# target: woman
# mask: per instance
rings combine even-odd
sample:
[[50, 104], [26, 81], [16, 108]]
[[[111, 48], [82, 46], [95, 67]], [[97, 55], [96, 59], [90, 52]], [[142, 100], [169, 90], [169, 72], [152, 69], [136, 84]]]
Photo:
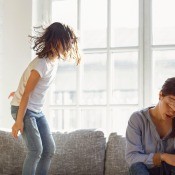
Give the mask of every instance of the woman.
[[127, 147], [126, 148], [126, 160], [130, 167], [130, 175], [175, 175], [175, 155], [173, 154], [175, 151], [175, 77], [167, 79], [163, 85], [159, 94], [159, 102], [154, 106], [149, 107], [139, 111], [133, 113], [129, 120], [128, 125], [126, 132]]

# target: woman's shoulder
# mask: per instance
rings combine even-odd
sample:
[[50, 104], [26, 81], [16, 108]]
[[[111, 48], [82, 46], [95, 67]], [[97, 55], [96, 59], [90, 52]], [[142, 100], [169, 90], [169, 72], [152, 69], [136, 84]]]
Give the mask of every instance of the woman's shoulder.
[[130, 118], [131, 123], [132, 122], [137, 122], [135, 123], [142, 122], [142, 123], [148, 121], [149, 115], [149, 108], [146, 108], [133, 112]]

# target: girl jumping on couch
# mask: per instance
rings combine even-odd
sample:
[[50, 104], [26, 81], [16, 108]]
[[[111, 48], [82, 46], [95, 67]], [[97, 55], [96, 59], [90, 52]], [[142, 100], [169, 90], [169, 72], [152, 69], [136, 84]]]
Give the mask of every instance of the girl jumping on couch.
[[47, 90], [50, 86], [56, 75], [58, 63], [58, 59], [62, 58], [63, 59], [71, 58], [76, 60], [77, 66], [80, 61], [80, 57], [77, 42], [77, 38], [73, 30], [69, 26], [62, 24], [58, 22], [55, 22], [45, 29], [43, 33], [36, 37], [30, 36], [34, 43], [33, 48], [36, 52], [37, 57], [32, 61], [30, 63], [24, 72], [22, 76], [17, 90], [14, 95], [12, 92], [9, 96], [13, 96], [11, 103], [11, 114], [15, 121], [14, 125], [12, 127], [12, 135], [16, 138], [20, 130], [27, 146], [28, 152], [25, 161], [24, 160], [22, 175], [44, 175], [48, 174], [49, 166], [50, 168], [51, 159], [54, 154], [55, 150], [55, 144], [50, 130], [46, 119], [43, 113], [42, 114], [42, 109]]

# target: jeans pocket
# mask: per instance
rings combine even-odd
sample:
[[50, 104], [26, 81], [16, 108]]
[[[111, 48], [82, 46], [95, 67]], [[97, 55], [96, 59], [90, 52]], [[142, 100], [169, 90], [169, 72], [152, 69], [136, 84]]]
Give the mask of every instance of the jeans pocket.
[[13, 113], [11, 114], [13, 119], [16, 121], [17, 115], [17, 113]]
[[19, 106], [11, 106], [11, 113], [12, 117], [16, 122], [17, 117], [17, 113], [18, 113]]

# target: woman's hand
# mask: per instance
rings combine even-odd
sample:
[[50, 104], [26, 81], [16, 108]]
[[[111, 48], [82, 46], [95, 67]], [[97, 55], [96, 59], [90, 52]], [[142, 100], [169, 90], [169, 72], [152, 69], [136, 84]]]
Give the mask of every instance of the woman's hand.
[[162, 153], [161, 156], [161, 160], [165, 162], [170, 165], [175, 166], [175, 155], [174, 154]]
[[15, 92], [11, 92], [8, 97], [8, 100], [9, 98], [14, 96]]
[[12, 127], [12, 133], [13, 137], [17, 138], [18, 136], [18, 132], [20, 131], [22, 135], [23, 131], [23, 129], [24, 125], [23, 122], [20, 122], [16, 121]]

